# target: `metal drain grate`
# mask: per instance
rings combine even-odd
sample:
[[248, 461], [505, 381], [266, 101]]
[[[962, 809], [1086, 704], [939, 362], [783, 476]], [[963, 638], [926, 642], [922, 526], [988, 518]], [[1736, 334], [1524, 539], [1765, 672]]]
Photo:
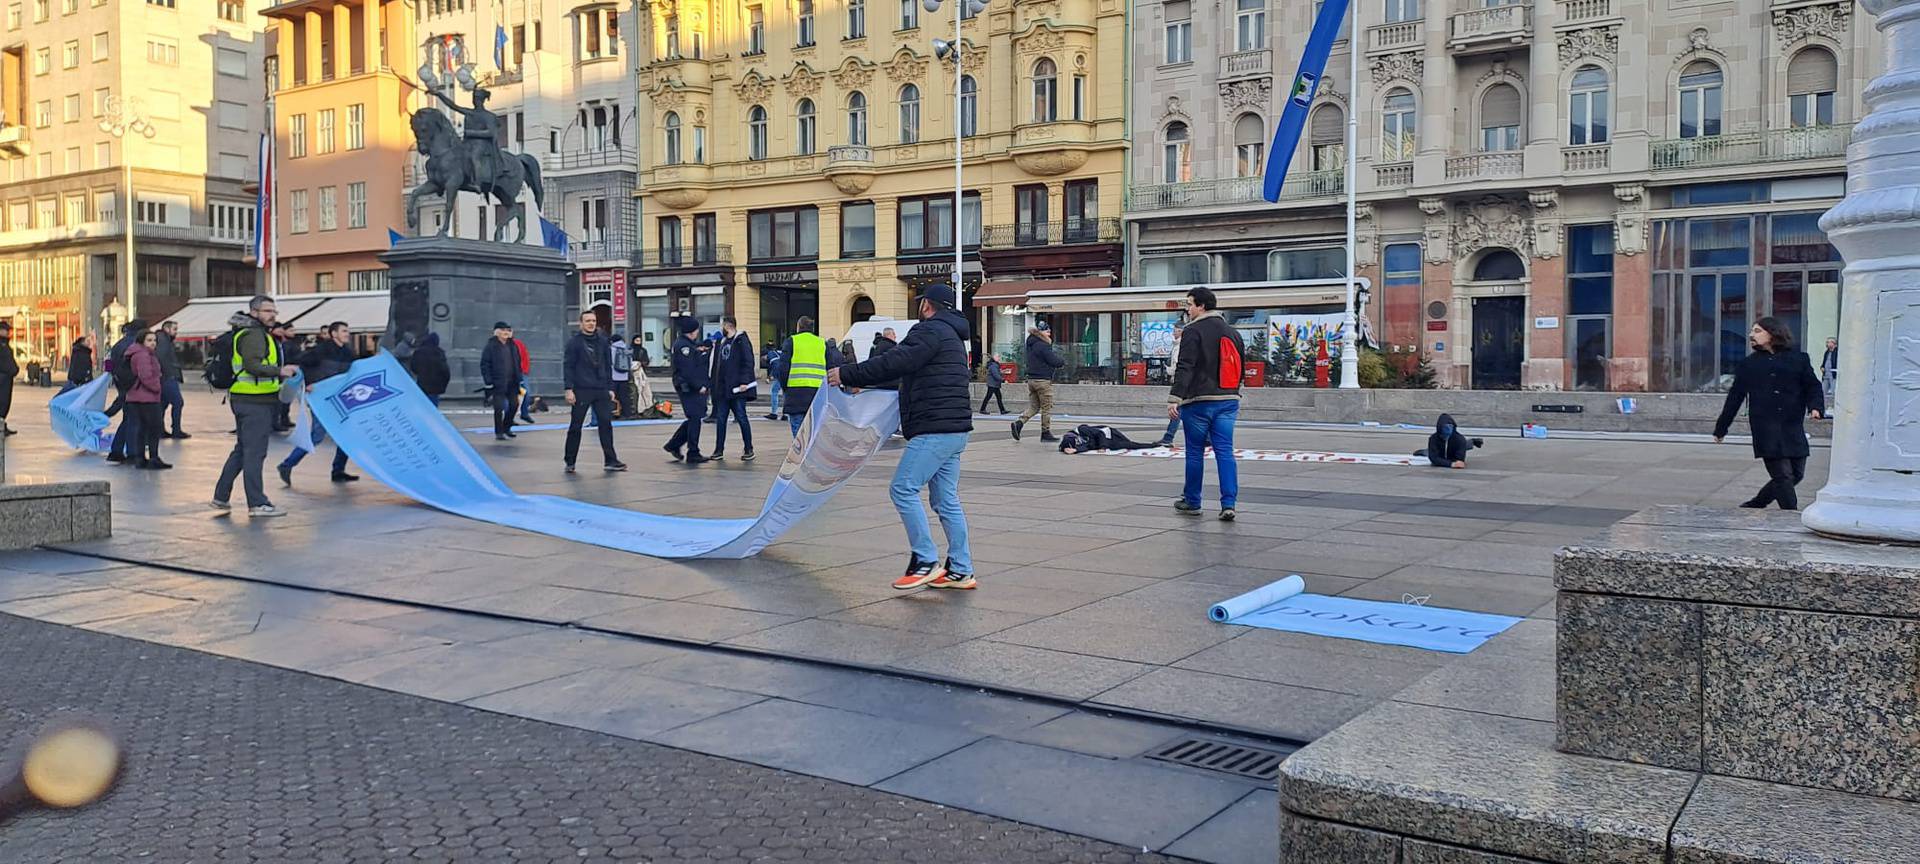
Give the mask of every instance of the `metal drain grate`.
[[1200, 738], [1187, 738], [1168, 744], [1149, 754], [1148, 759], [1180, 765], [1267, 782], [1276, 782], [1279, 767], [1287, 755], [1276, 751]]

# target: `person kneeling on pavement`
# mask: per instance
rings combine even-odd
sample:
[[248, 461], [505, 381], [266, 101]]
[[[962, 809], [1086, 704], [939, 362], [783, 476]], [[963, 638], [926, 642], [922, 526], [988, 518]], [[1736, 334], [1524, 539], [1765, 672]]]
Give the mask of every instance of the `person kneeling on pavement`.
[[1470, 439], [1460, 433], [1454, 420], [1449, 414], [1441, 414], [1436, 423], [1436, 431], [1429, 438], [1427, 447], [1414, 452], [1414, 456], [1427, 458], [1433, 467], [1448, 467], [1462, 470], [1467, 467], [1466, 456], [1471, 449], [1482, 447], [1484, 443], [1482, 439]]
[[1153, 449], [1163, 445], [1133, 441], [1117, 429], [1110, 426], [1096, 426], [1083, 424], [1062, 436], [1059, 447], [1061, 452], [1071, 455], [1089, 451]]

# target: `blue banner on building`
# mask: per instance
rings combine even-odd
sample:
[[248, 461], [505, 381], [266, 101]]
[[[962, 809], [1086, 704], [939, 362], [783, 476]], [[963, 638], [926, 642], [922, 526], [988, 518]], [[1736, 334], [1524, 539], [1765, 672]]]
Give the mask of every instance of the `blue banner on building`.
[[1263, 197], [1270, 202], [1277, 202], [1299, 139], [1304, 129], [1329, 56], [1346, 14], [1349, 0], [1325, 0], [1312, 30], [1284, 106], [1269, 149], [1263, 180]]

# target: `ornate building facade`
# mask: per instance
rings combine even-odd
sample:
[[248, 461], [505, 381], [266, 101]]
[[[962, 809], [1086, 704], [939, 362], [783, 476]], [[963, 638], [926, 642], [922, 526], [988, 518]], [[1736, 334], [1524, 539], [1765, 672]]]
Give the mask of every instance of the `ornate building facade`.
[[[1259, 201], [1259, 166], [1312, 20], [1311, 5], [1247, 0], [1135, 0], [1135, 153], [1127, 219], [1135, 278], [1143, 283], [1270, 283], [1343, 277], [1345, 142], [1348, 111], [1358, 112], [1359, 271], [1370, 287], [1369, 320], [1387, 352], [1426, 356], [1449, 387], [1698, 391], [1723, 386], [1756, 317], [1780, 316], [1817, 358], [1825, 338], [1837, 335], [1841, 266], [1816, 221], [1843, 194], [1845, 146], [1865, 82], [1883, 66], [1882, 42], [1850, 0], [1536, 0], [1508, 5], [1420, 0], [1358, 0], [1358, 29], [1336, 45], [1278, 207]], [[1243, 317], [1337, 309], [1320, 285], [1304, 285], [1235, 313]], [[1361, 51], [1359, 81], [1346, 72], [1352, 50]]]

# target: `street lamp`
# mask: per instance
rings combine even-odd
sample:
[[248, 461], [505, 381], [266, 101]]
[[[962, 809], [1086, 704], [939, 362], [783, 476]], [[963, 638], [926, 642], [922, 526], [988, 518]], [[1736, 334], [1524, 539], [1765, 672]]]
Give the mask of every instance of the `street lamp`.
[[[148, 139], [154, 138], [158, 130], [140, 112], [136, 101], [115, 95], [108, 98], [97, 128], [121, 142], [122, 175], [125, 198], [119, 213], [124, 237], [122, 280], [119, 285], [117, 302], [124, 305], [130, 320], [138, 315], [135, 300], [134, 224], [136, 203], [131, 166], [129, 133]], [[113, 339], [110, 331], [104, 338]]]
[[[962, 83], [964, 66], [961, 56], [962, 27], [965, 13], [970, 10], [976, 17], [986, 9], [988, 0], [954, 0], [955, 18], [954, 40], [950, 42], [940, 39], [932, 40], [936, 56], [939, 61], [952, 60], [954, 67], [954, 193], [953, 214], [955, 235], [952, 286], [957, 300], [964, 296], [963, 263], [964, 210], [963, 193], [963, 154], [964, 124]], [[937, 14], [944, 0], [922, 0], [924, 8], [931, 14]]]

